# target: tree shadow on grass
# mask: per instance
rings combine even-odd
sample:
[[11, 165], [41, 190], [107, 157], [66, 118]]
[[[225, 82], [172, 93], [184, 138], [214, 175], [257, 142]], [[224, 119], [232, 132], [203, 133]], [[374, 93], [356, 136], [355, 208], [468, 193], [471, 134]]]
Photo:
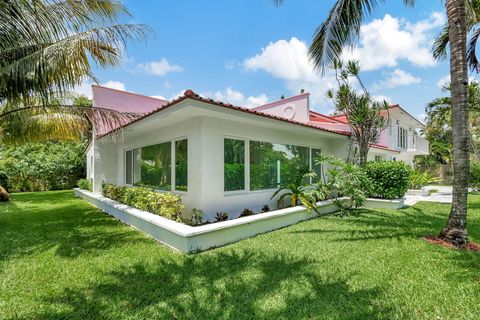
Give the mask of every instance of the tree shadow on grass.
[[355, 210], [354, 214], [345, 217], [331, 216], [327, 219], [337, 220], [342, 228], [309, 229], [297, 231], [293, 231], [293, 233], [331, 233], [332, 235], [328, 241], [359, 241], [392, 238], [402, 238], [406, 237], [413, 238], [417, 238], [434, 233], [438, 233], [440, 229], [445, 223], [446, 219], [446, 215], [441, 215], [436, 212], [433, 214], [428, 213], [421, 207], [416, 206], [394, 211], [362, 209]]
[[219, 251], [191, 256], [184, 256], [180, 259], [162, 259], [150, 264], [140, 263], [108, 273], [108, 280], [101, 283], [92, 283], [83, 289], [71, 288], [56, 296], [47, 296], [42, 304], [47, 305], [47, 310], [33, 314], [30, 318], [65, 319], [80, 318], [145, 319], [149, 318], [168, 319], [295, 319], [318, 318], [341, 319], [391, 319], [394, 308], [384, 304], [381, 288], [351, 289], [347, 283], [348, 279], [324, 279], [311, 269], [312, 262], [305, 259], [289, 258], [283, 255], [262, 254], [251, 251], [236, 251], [230, 250], [226, 252]]
[[0, 261], [18, 257], [37, 254], [54, 249], [56, 254], [62, 257], [73, 258], [83, 254], [94, 254], [113, 247], [119, 247], [126, 243], [143, 242], [150, 240], [140, 233], [126, 226], [120, 226], [118, 221], [79, 199], [75, 198], [72, 192], [53, 192], [51, 193], [30, 193], [14, 195], [13, 202], [6, 206], [8, 212], [0, 215], [0, 224], [2, 231], [0, 235]]

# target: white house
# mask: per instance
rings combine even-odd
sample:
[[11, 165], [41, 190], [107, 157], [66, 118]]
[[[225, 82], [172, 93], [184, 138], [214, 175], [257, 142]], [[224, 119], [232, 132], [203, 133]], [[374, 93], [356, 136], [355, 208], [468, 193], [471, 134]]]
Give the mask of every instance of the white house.
[[[231, 217], [238, 216], [242, 209], [247, 208], [258, 211], [265, 205], [275, 208], [275, 200], [270, 199], [277, 186], [291, 174], [292, 168], [301, 165], [320, 174], [320, 168], [312, 161], [318, 153], [331, 154], [339, 158], [347, 158], [350, 141], [350, 130], [343, 116], [332, 117], [311, 111], [308, 92], [251, 109], [240, 107], [201, 97], [190, 90], [176, 100], [168, 101], [93, 85], [93, 103], [95, 107], [111, 108], [121, 112], [137, 113], [136, 119], [119, 128], [97, 127], [93, 138], [87, 150], [87, 173], [94, 183], [94, 193], [100, 193], [102, 181], [119, 185], [142, 185], [181, 194], [187, 213], [194, 208], [203, 210], [206, 218], [211, 218], [219, 211], [229, 212]], [[398, 105], [389, 108], [391, 126], [383, 132], [379, 143], [371, 148], [369, 159], [394, 159], [412, 162], [414, 155], [428, 153], [428, 144], [417, 132], [423, 125]]]

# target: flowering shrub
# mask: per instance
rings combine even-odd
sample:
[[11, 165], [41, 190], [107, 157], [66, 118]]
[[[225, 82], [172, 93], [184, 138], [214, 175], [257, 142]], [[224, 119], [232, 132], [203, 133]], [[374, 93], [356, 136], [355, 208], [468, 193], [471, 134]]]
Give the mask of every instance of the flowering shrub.
[[103, 196], [138, 209], [156, 214], [168, 219], [177, 221], [181, 221], [181, 211], [184, 207], [181, 202], [181, 196], [170, 193], [157, 192], [151, 189], [142, 187], [128, 187], [124, 186], [122, 187], [111, 184], [103, 183], [102, 186], [102, 192]]
[[371, 182], [370, 191], [369, 193], [371, 197], [387, 199], [402, 198], [408, 190], [411, 167], [402, 161], [377, 161], [375, 162], [368, 162], [365, 166], [366, 175]]
[[87, 190], [92, 192], [93, 190], [93, 184], [92, 180], [88, 179], [79, 179], [77, 182], [77, 186], [81, 189]]

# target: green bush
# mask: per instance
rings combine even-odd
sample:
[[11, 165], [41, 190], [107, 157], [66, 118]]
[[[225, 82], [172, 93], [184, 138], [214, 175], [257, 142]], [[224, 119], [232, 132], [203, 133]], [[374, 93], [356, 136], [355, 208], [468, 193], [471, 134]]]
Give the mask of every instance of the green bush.
[[420, 189], [429, 184], [436, 183], [437, 179], [427, 171], [426, 171], [422, 173], [417, 170], [412, 170], [409, 177], [409, 188], [412, 189]]
[[379, 161], [375, 162], [369, 162], [365, 165], [365, 169], [367, 176], [371, 182], [369, 193], [371, 197], [387, 199], [394, 199], [403, 197], [408, 189], [411, 167], [402, 161]]
[[77, 182], [77, 186], [81, 189], [87, 190], [92, 192], [93, 190], [93, 183], [91, 179], [79, 179]]
[[48, 142], [46, 143], [29, 143], [18, 146], [4, 146], [0, 147], [0, 183], [10, 192], [35, 191], [41, 191], [65, 189], [69, 189], [75, 187], [78, 179], [85, 177], [86, 169], [86, 158], [84, 152], [85, 146], [85, 142], [71, 143], [60, 143]]
[[141, 210], [150, 212], [161, 216], [165, 218], [177, 221], [181, 221], [181, 211], [184, 207], [181, 202], [181, 196], [170, 193], [157, 192], [151, 189], [143, 187], [135, 187], [117, 186], [112, 184], [104, 183], [102, 185], [102, 195], [116, 201]]
[[480, 162], [476, 161], [471, 161], [470, 166], [469, 182], [469, 186], [473, 188], [480, 188]]

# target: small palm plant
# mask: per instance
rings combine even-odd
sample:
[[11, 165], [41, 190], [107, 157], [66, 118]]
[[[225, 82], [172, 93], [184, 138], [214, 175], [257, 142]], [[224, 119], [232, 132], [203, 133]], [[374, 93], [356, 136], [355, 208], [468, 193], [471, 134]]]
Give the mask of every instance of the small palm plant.
[[300, 200], [305, 199], [308, 192], [311, 188], [309, 184], [306, 181], [315, 174], [304, 168], [296, 170], [296, 174], [293, 174], [291, 179], [284, 185], [281, 185], [279, 189], [272, 195], [271, 199], [275, 198], [279, 193], [284, 192], [280, 196], [277, 201], [277, 206], [279, 207], [283, 204], [285, 199], [289, 197], [291, 198], [291, 206], [297, 206]]

